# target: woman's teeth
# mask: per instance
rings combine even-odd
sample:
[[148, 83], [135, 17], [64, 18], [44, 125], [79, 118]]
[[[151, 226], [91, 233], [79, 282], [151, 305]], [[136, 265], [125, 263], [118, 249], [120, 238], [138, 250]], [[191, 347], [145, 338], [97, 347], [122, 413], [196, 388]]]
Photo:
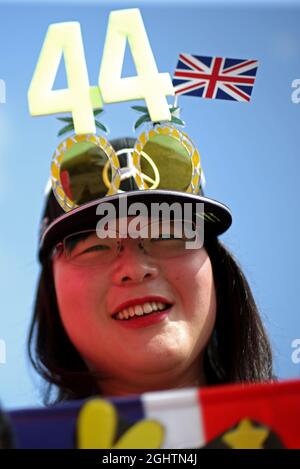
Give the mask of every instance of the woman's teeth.
[[167, 305], [166, 303], [158, 302], [152, 301], [154, 302], [147, 302], [142, 305], [136, 305], [126, 308], [119, 312], [115, 315], [115, 318], [120, 320], [127, 319], [131, 318], [135, 316], [141, 316], [147, 314], [149, 314], [156, 311], [160, 311], [166, 309]]

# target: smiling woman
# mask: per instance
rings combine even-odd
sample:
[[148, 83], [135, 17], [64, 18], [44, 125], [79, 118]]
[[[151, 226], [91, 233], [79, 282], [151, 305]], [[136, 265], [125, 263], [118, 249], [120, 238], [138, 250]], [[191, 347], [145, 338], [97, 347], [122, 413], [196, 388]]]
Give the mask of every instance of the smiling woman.
[[[100, 197], [74, 208], [65, 215], [52, 192], [48, 197], [43, 221], [39, 256], [42, 266], [29, 338], [29, 352], [32, 364], [49, 384], [45, 394], [45, 401], [81, 398], [96, 394], [114, 396], [142, 393], [148, 391], [238, 382], [258, 382], [272, 379], [272, 359], [270, 347], [248, 283], [238, 264], [218, 238], [231, 224], [231, 215], [227, 207], [204, 196], [201, 187], [195, 195], [169, 190], [129, 190], [114, 196]], [[130, 202], [142, 201], [148, 206], [157, 201], [191, 203], [194, 211], [195, 203], [202, 202], [210, 217], [204, 217], [204, 243], [194, 249], [186, 249], [186, 231], [175, 228], [175, 219], [171, 220], [169, 236], [163, 233], [163, 220], [154, 220], [159, 227], [154, 233], [149, 229], [145, 238], [120, 235], [119, 231], [110, 236], [98, 238], [96, 209], [99, 204], [110, 201], [114, 206], [119, 199], [125, 197]], [[131, 139], [119, 139], [111, 142], [115, 151], [131, 152], [135, 141]], [[181, 219], [179, 225], [194, 224], [191, 220]], [[68, 194], [72, 194], [72, 181], [68, 180]], [[51, 393], [52, 385], [57, 385], [57, 395]], [[146, 219], [142, 222], [149, 227], [154, 221]]]
[[[102, 375], [99, 379], [100, 389], [106, 394], [116, 395], [158, 389], [205, 383], [204, 375], [199, 376], [199, 362], [202, 358], [203, 350], [213, 329], [216, 307], [212, 271], [208, 256], [204, 248], [196, 251], [190, 250], [184, 252], [171, 250], [171, 255], [166, 256], [168, 248], [163, 246], [159, 252], [156, 245], [156, 255], [146, 253], [137, 248], [137, 240], [125, 240], [122, 252], [109, 264], [104, 262], [87, 268], [73, 265], [64, 255], [54, 259], [53, 272], [58, 305], [63, 323], [73, 343], [94, 370], [101, 370]], [[90, 331], [90, 334], [82, 334], [82, 330]]]

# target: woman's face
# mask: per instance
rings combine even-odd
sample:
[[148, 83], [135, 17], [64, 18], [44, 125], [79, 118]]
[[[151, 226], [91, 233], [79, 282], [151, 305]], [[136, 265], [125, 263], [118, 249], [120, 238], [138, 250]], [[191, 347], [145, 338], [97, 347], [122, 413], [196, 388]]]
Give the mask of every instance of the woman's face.
[[[166, 258], [149, 256], [139, 249], [137, 241], [132, 239], [124, 239], [123, 249], [111, 264], [88, 266], [72, 265], [63, 255], [56, 256], [53, 261], [53, 271], [59, 310], [66, 331], [70, 339], [90, 368], [100, 372], [102, 377], [99, 382], [101, 390], [104, 394], [117, 395], [204, 384], [206, 379], [201, 375], [203, 352], [214, 327], [216, 312], [216, 301], [211, 262], [204, 247], [198, 250], [187, 250], [183, 255]], [[166, 305], [172, 305], [160, 313], [155, 312], [141, 316], [136, 316], [142, 312], [138, 305], [144, 305], [145, 310], [161, 308]]]

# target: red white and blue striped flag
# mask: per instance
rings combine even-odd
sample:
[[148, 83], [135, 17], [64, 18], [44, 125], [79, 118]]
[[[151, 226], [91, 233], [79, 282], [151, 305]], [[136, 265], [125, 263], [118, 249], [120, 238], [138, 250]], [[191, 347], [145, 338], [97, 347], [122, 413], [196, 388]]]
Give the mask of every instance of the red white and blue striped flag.
[[179, 95], [183, 94], [205, 98], [232, 100], [236, 101], [249, 102], [254, 84], [259, 61], [251, 59], [237, 59], [217, 57], [198, 56], [189, 54], [180, 54], [179, 58], [173, 79], [173, 84], [175, 88], [175, 94]]
[[106, 399], [100, 396], [86, 401], [68, 402], [44, 409], [27, 409], [12, 411], [9, 415], [18, 448], [57, 449], [78, 447], [99, 449], [146, 448], [151, 449], [224, 448], [232, 449], [245, 448], [300, 448], [300, 380], [282, 382], [217, 386], [209, 386], [201, 388], [189, 388], [147, 393], [137, 396], [118, 397]]

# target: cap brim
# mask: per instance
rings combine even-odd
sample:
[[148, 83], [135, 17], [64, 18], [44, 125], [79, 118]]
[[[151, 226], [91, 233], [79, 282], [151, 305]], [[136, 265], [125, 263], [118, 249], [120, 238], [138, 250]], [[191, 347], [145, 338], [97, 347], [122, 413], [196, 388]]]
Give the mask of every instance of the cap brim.
[[[141, 202], [150, 209], [148, 213], [151, 214], [151, 204], [164, 202], [168, 204], [172, 204], [176, 202], [182, 205], [188, 203], [192, 204], [192, 209], [193, 213], [198, 213], [197, 204], [203, 203], [205, 228], [212, 235], [219, 235], [226, 231], [230, 226], [232, 222], [232, 218], [230, 210], [226, 205], [207, 197], [175, 191], [161, 190], [149, 190], [145, 191], [133, 191], [104, 197], [85, 204], [62, 215], [54, 220], [47, 228], [43, 234], [40, 245], [39, 255], [40, 261], [47, 256], [53, 247], [68, 235], [82, 230], [95, 229], [98, 222], [105, 213], [102, 216], [96, 213], [97, 208], [100, 204], [109, 203], [115, 208], [117, 218], [119, 215], [120, 206], [123, 214], [124, 205], [127, 209], [134, 203]], [[123, 204], [126, 199], [126, 205]]]

